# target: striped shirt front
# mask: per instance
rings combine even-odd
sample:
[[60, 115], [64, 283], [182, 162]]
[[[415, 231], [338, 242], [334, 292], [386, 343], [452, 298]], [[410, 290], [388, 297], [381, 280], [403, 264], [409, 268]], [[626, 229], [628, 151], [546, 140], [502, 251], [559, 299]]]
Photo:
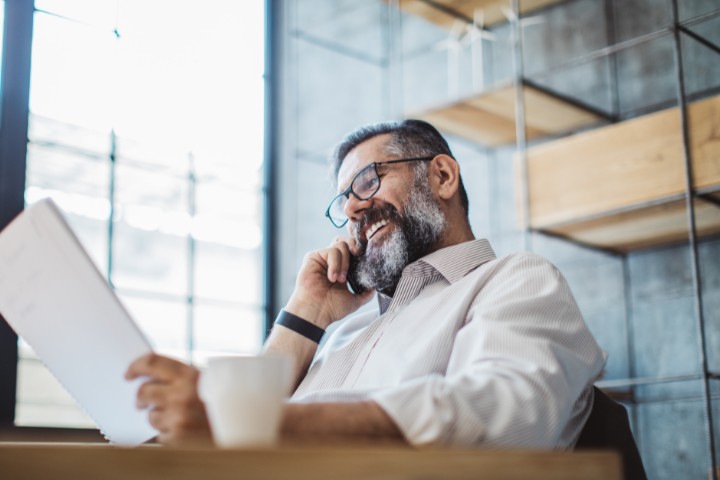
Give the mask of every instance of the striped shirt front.
[[294, 402], [374, 400], [385, 410], [412, 444], [476, 445], [545, 448], [569, 448], [574, 445], [592, 406], [592, 385], [607, 359], [587, 328], [565, 280], [553, 265], [537, 255], [522, 253], [497, 259], [487, 240], [476, 240], [438, 250], [405, 268], [393, 298], [379, 296], [378, 310], [343, 318], [320, 347], [307, 374], [292, 398]]

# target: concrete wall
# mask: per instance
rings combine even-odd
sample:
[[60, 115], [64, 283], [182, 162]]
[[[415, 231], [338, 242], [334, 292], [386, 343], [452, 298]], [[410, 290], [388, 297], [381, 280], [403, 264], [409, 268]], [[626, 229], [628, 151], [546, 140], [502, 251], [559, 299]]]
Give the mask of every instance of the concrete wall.
[[[284, 62], [281, 118], [281, 236], [279, 295], [281, 303], [290, 296], [299, 264], [306, 251], [324, 246], [338, 233], [322, 215], [333, 193], [325, 157], [344, 133], [362, 124], [389, 119], [472, 92], [481, 85], [494, 85], [512, 80], [513, 72], [509, 25], [494, 27], [495, 41], [484, 43], [482, 76], [474, 75], [468, 46], [460, 52], [460, 68], [453, 84], [448, 74], [448, 53], [439, 46], [448, 33], [419, 18], [397, 13], [385, 1], [357, 0], [287, 0], [284, 5]], [[629, 405], [638, 442], [651, 478], [706, 478], [708, 459], [699, 348], [689, 247], [682, 245], [644, 251], [620, 257], [579, 247], [557, 239], [533, 235], [532, 249], [552, 260], [567, 277], [589, 325], [601, 345], [609, 354], [605, 380], [653, 377], [685, 377], [681, 380], [625, 389], [634, 394], [637, 402]], [[560, 68], [568, 59], [581, 56], [618, 41], [627, 41], [668, 26], [672, 11], [668, 0], [573, 0], [539, 12], [544, 22], [526, 27], [524, 57], [527, 76], [538, 83], [615, 116], [628, 117], [675, 103], [676, 87], [672, 38], [668, 36], [571, 68]], [[471, 202], [470, 218], [476, 236], [490, 238], [499, 256], [523, 249], [523, 235], [517, 227], [512, 145], [491, 150], [451, 136], [447, 137], [459, 162]], [[709, 239], [700, 244], [703, 304], [710, 370], [720, 370], [720, 241]], [[687, 89], [692, 94], [720, 88], [720, 57], [693, 40], [683, 40]], [[680, 19], [692, 18], [718, 8], [717, 0], [680, 2]], [[690, 27], [720, 45], [720, 19], [715, 19]]]

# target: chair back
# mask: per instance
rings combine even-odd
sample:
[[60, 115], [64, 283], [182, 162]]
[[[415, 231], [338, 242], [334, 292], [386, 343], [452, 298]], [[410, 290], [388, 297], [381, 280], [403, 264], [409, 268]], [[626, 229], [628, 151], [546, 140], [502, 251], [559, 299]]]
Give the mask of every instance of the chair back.
[[613, 449], [621, 454], [623, 465], [623, 472], [625, 480], [645, 479], [647, 478], [637, 446], [631, 430], [626, 408], [594, 386], [594, 403], [589, 417], [581, 432], [579, 439], [574, 449]]

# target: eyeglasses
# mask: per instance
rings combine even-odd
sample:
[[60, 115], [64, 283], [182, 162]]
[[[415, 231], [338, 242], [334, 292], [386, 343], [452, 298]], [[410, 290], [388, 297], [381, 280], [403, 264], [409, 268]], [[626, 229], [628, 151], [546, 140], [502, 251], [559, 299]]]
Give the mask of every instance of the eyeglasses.
[[348, 218], [344, 210], [351, 193], [360, 201], [368, 200], [376, 194], [380, 188], [381, 184], [381, 176], [378, 172], [377, 167], [381, 165], [421, 161], [429, 161], [436, 157], [422, 157], [392, 160], [381, 162], [375, 162], [365, 167], [356, 174], [348, 188], [333, 198], [325, 213], [333, 225], [338, 228], [342, 227], [348, 222]]

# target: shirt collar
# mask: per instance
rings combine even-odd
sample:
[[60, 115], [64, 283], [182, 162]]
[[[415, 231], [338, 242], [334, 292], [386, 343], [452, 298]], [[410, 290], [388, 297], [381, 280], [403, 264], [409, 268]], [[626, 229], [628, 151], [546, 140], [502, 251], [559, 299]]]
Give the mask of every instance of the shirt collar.
[[430, 265], [450, 283], [454, 283], [482, 264], [495, 259], [496, 256], [488, 240], [484, 239], [478, 239], [465, 242], [438, 250], [425, 256], [416, 263], [424, 263]]
[[[477, 267], [496, 258], [495, 254], [488, 240], [484, 239], [477, 239], [446, 247], [431, 253], [404, 268], [402, 276], [423, 276], [431, 274], [433, 270], [437, 272], [451, 284], [461, 279]], [[378, 294], [377, 298], [381, 312], [385, 312], [392, 301], [392, 297]]]

